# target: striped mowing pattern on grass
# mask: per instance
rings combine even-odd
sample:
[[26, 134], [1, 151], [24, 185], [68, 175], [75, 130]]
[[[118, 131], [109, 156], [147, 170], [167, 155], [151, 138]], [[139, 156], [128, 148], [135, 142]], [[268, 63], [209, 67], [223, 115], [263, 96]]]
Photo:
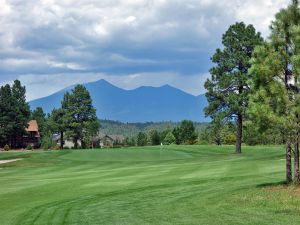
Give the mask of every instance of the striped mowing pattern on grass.
[[233, 146], [162, 146], [138, 148], [98, 150], [54, 151], [49, 152], [45, 151], [29, 153], [10, 153], [0, 154], [0, 159], [15, 158], [24, 158], [24, 160], [0, 165], [0, 221], [0, 225], [17, 224], [23, 225], [72, 224], [138, 224], [229, 224], [300, 224], [300, 195], [298, 190], [292, 187], [287, 188], [280, 184], [284, 180], [285, 174], [284, 149], [280, 147], [244, 147], [243, 155], [235, 155]]

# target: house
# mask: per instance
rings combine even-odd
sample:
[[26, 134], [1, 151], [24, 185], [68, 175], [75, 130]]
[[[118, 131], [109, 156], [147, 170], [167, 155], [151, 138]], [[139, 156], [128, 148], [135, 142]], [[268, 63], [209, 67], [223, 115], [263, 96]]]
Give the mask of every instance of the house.
[[38, 148], [40, 145], [41, 138], [40, 135], [37, 122], [36, 120], [32, 120], [28, 122], [28, 127], [25, 129], [27, 134], [23, 135], [23, 146], [26, 147], [29, 145], [30, 145], [34, 148]]
[[93, 146], [98, 147], [102, 147], [100, 148], [107, 147], [113, 147], [117, 145], [122, 145], [124, 143], [125, 139], [122, 135], [110, 135], [99, 132], [98, 135], [93, 138]]
[[[74, 148], [74, 146], [75, 146], [73, 141], [69, 138], [64, 138], [64, 142], [63, 140], [64, 146], [66, 148]], [[56, 146], [60, 146], [60, 134], [53, 134], [52, 136], [52, 140], [58, 145]], [[81, 141], [79, 139], [78, 141], [78, 147], [82, 146], [81, 145]]]
[[[99, 132], [97, 135], [92, 138], [92, 142], [90, 147], [93, 148], [99, 148], [109, 147], [109, 148], [120, 145], [124, 145], [123, 144], [125, 140], [124, 136], [120, 135], [109, 135]], [[71, 148], [75, 147], [74, 146], [74, 144], [72, 140], [66, 137], [64, 139], [64, 147]], [[53, 134], [52, 139], [57, 145], [60, 145], [60, 134]], [[81, 145], [81, 141], [79, 139], [78, 141], [78, 147], [82, 146]]]

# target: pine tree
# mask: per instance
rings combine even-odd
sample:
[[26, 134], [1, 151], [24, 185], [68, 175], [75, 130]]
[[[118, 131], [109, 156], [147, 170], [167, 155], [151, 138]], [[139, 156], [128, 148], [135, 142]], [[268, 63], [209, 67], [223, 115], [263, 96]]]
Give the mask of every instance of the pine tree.
[[137, 140], [136, 143], [137, 141], [137, 146], [143, 146], [147, 145], [148, 139], [146, 134], [142, 132], [139, 132], [137, 136]]
[[206, 114], [212, 117], [213, 119], [218, 117], [223, 119], [232, 121], [234, 119], [236, 122], [237, 141], [236, 142], [236, 152], [241, 154], [242, 134], [243, 122], [248, 104], [249, 87], [248, 82], [250, 78], [248, 75], [248, 70], [250, 67], [250, 60], [255, 46], [260, 45], [263, 41], [259, 33], [256, 32], [255, 28], [251, 25], [246, 26], [243, 22], [231, 25], [222, 38], [224, 49], [222, 50], [218, 48], [212, 58], [212, 62], [216, 64], [210, 71], [212, 78], [206, 81], [205, 86], [207, 90], [206, 95], [209, 105], [205, 110]]
[[164, 140], [164, 144], [168, 145], [173, 144], [176, 142], [176, 138], [174, 136], [172, 132], [169, 132], [166, 136]]
[[89, 136], [94, 135], [98, 132], [99, 128], [99, 123], [96, 114], [96, 110], [93, 106], [91, 97], [87, 89], [82, 85], [77, 85], [71, 92], [65, 94], [64, 99], [62, 103], [62, 107], [65, 113], [64, 119], [67, 126], [67, 131], [69, 132], [69, 136], [73, 139], [75, 148], [78, 148], [78, 141], [81, 140], [81, 147], [86, 147], [85, 139]]
[[292, 150], [294, 150], [294, 176], [296, 184], [300, 184], [299, 167], [299, 158], [300, 110], [299, 106], [300, 102], [299, 82], [300, 48], [300, 41], [299, 37], [300, 31], [300, 13], [298, 1], [293, 1], [287, 8], [282, 10], [276, 14], [275, 19], [271, 25], [271, 35], [268, 43], [256, 49], [252, 61], [252, 67], [250, 73], [253, 77], [252, 85], [253, 89], [249, 113], [254, 117], [256, 122], [263, 131], [271, 128], [280, 130], [286, 141], [286, 179], [287, 183], [292, 183], [292, 173], [291, 158]]
[[1, 87], [0, 90], [0, 146], [2, 147], [7, 144], [9, 144], [8, 140], [11, 132], [12, 126], [12, 122], [11, 124], [13, 110], [12, 105], [12, 100], [13, 102], [12, 96], [11, 89], [10, 85], [6, 85]]
[[46, 114], [44, 112], [42, 107], [37, 107], [36, 109], [31, 112], [31, 116], [30, 116], [32, 120], [36, 120], [38, 125], [39, 131], [41, 136], [43, 136], [44, 133], [46, 128]]
[[64, 145], [64, 132], [66, 131], [67, 127], [67, 121], [65, 116], [65, 112], [63, 108], [59, 108], [61, 109], [56, 109], [52, 110], [50, 117], [48, 121], [48, 126], [52, 132], [58, 132], [60, 135], [60, 149], [63, 149]]

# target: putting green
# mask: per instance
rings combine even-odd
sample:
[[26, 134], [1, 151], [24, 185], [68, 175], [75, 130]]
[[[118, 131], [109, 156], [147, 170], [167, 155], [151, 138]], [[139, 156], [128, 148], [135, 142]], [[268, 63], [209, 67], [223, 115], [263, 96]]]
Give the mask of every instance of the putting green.
[[69, 153], [61, 156], [62, 159], [66, 159], [80, 161], [122, 161], [150, 161], [171, 160], [182, 159], [194, 157], [190, 153], [179, 151], [167, 149], [167, 150], [163, 147], [158, 148], [148, 147], [146, 148], [138, 148], [124, 149], [126, 148], [118, 149], [107, 149], [85, 150], [81, 150], [69, 151]]

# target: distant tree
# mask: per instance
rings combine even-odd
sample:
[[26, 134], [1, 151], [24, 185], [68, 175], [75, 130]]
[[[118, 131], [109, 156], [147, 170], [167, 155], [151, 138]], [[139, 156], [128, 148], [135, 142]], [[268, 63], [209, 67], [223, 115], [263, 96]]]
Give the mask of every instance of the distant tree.
[[136, 141], [134, 137], [126, 137], [125, 140], [125, 145], [128, 146], [136, 146]]
[[143, 146], [147, 145], [148, 141], [147, 135], [145, 133], [141, 132], [139, 132], [139, 134], [137, 136], [137, 146]]
[[165, 136], [164, 140], [164, 144], [168, 145], [173, 144], [175, 144], [176, 140], [176, 139], [173, 134], [174, 133], [170, 132]]
[[208, 128], [210, 132], [210, 137], [216, 145], [221, 145], [222, 143], [222, 129], [224, 125], [221, 120], [217, 117], [216, 116]]
[[64, 145], [64, 134], [67, 129], [68, 124], [66, 118], [66, 114], [64, 108], [59, 108], [61, 109], [55, 109], [51, 112], [50, 117], [48, 121], [48, 125], [51, 131], [55, 133], [59, 133], [60, 135], [60, 149], [63, 149]]
[[173, 131], [172, 130], [171, 128], [168, 128], [164, 130], [163, 129], [160, 133], [159, 131], [160, 140], [163, 141], [168, 133]]
[[96, 110], [93, 106], [91, 97], [87, 89], [82, 85], [77, 85], [70, 93], [66, 93], [62, 105], [65, 112], [65, 118], [64, 116], [65, 121], [68, 125], [68, 131], [74, 142], [75, 148], [78, 148], [78, 141], [80, 140], [83, 148], [87, 146], [85, 142], [87, 137], [93, 135], [97, 133], [99, 129], [99, 122], [96, 115]]
[[172, 132], [172, 133], [175, 138], [175, 143], [178, 145], [182, 143], [182, 140], [181, 131], [180, 127], [175, 127]]
[[196, 142], [197, 136], [193, 122], [188, 120], [183, 120], [185, 121], [182, 121], [179, 128], [180, 132], [180, 135], [182, 143], [187, 144], [194, 144]]
[[38, 125], [39, 131], [41, 136], [43, 136], [43, 135], [46, 130], [45, 131], [46, 127], [46, 114], [44, 112], [42, 107], [37, 107], [36, 109], [31, 112], [31, 116], [30, 116], [32, 120], [36, 120]]
[[151, 142], [151, 145], [160, 145], [161, 141], [160, 136], [157, 130], [151, 130], [149, 133], [149, 138]]
[[[86, 123], [85, 129], [83, 131], [83, 142], [85, 146], [85, 147], [92, 148], [93, 148], [93, 137], [95, 137], [99, 131], [100, 125], [99, 121], [98, 120], [94, 120]], [[114, 144], [117, 146], [119, 146], [123, 144], [118, 140], [116, 140]]]
[[22, 146], [17, 146], [21, 143], [17, 140], [22, 137], [26, 132], [25, 127], [27, 129], [30, 116], [30, 109], [28, 104], [26, 101], [26, 90], [25, 86], [22, 86], [20, 81], [19, 80], [15, 80], [13, 85], [11, 88], [12, 98], [10, 99], [11, 101], [12, 111], [9, 113], [10, 117], [10, 129], [9, 134], [10, 138], [10, 146], [13, 147], [20, 147]]
[[251, 25], [246, 26], [243, 22], [231, 25], [222, 38], [222, 42], [224, 46], [223, 50], [219, 49], [218, 48], [212, 58], [212, 62], [216, 64], [210, 71], [212, 78], [206, 81], [205, 86], [207, 90], [206, 96], [209, 104], [205, 111], [205, 113], [213, 118], [217, 116], [226, 119], [236, 121], [236, 133], [237, 138], [236, 145], [236, 153], [241, 153], [242, 134], [243, 122], [248, 104], [249, 87], [248, 82], [250, 78], [248, 71], [250, 67], [250, 61], [254, 48], [262, 43], [263, 39], [261, 38], [260, 33], [256, 33], [255, 28]]
[[183, 120], [178, 127], [175, 127], [172, 132], [176, 140], [175, 143], [178, 144], [193, 144], [195, 143], [198, 136], [197, 136], [195, 127], [192, 121], [187, 120]]

